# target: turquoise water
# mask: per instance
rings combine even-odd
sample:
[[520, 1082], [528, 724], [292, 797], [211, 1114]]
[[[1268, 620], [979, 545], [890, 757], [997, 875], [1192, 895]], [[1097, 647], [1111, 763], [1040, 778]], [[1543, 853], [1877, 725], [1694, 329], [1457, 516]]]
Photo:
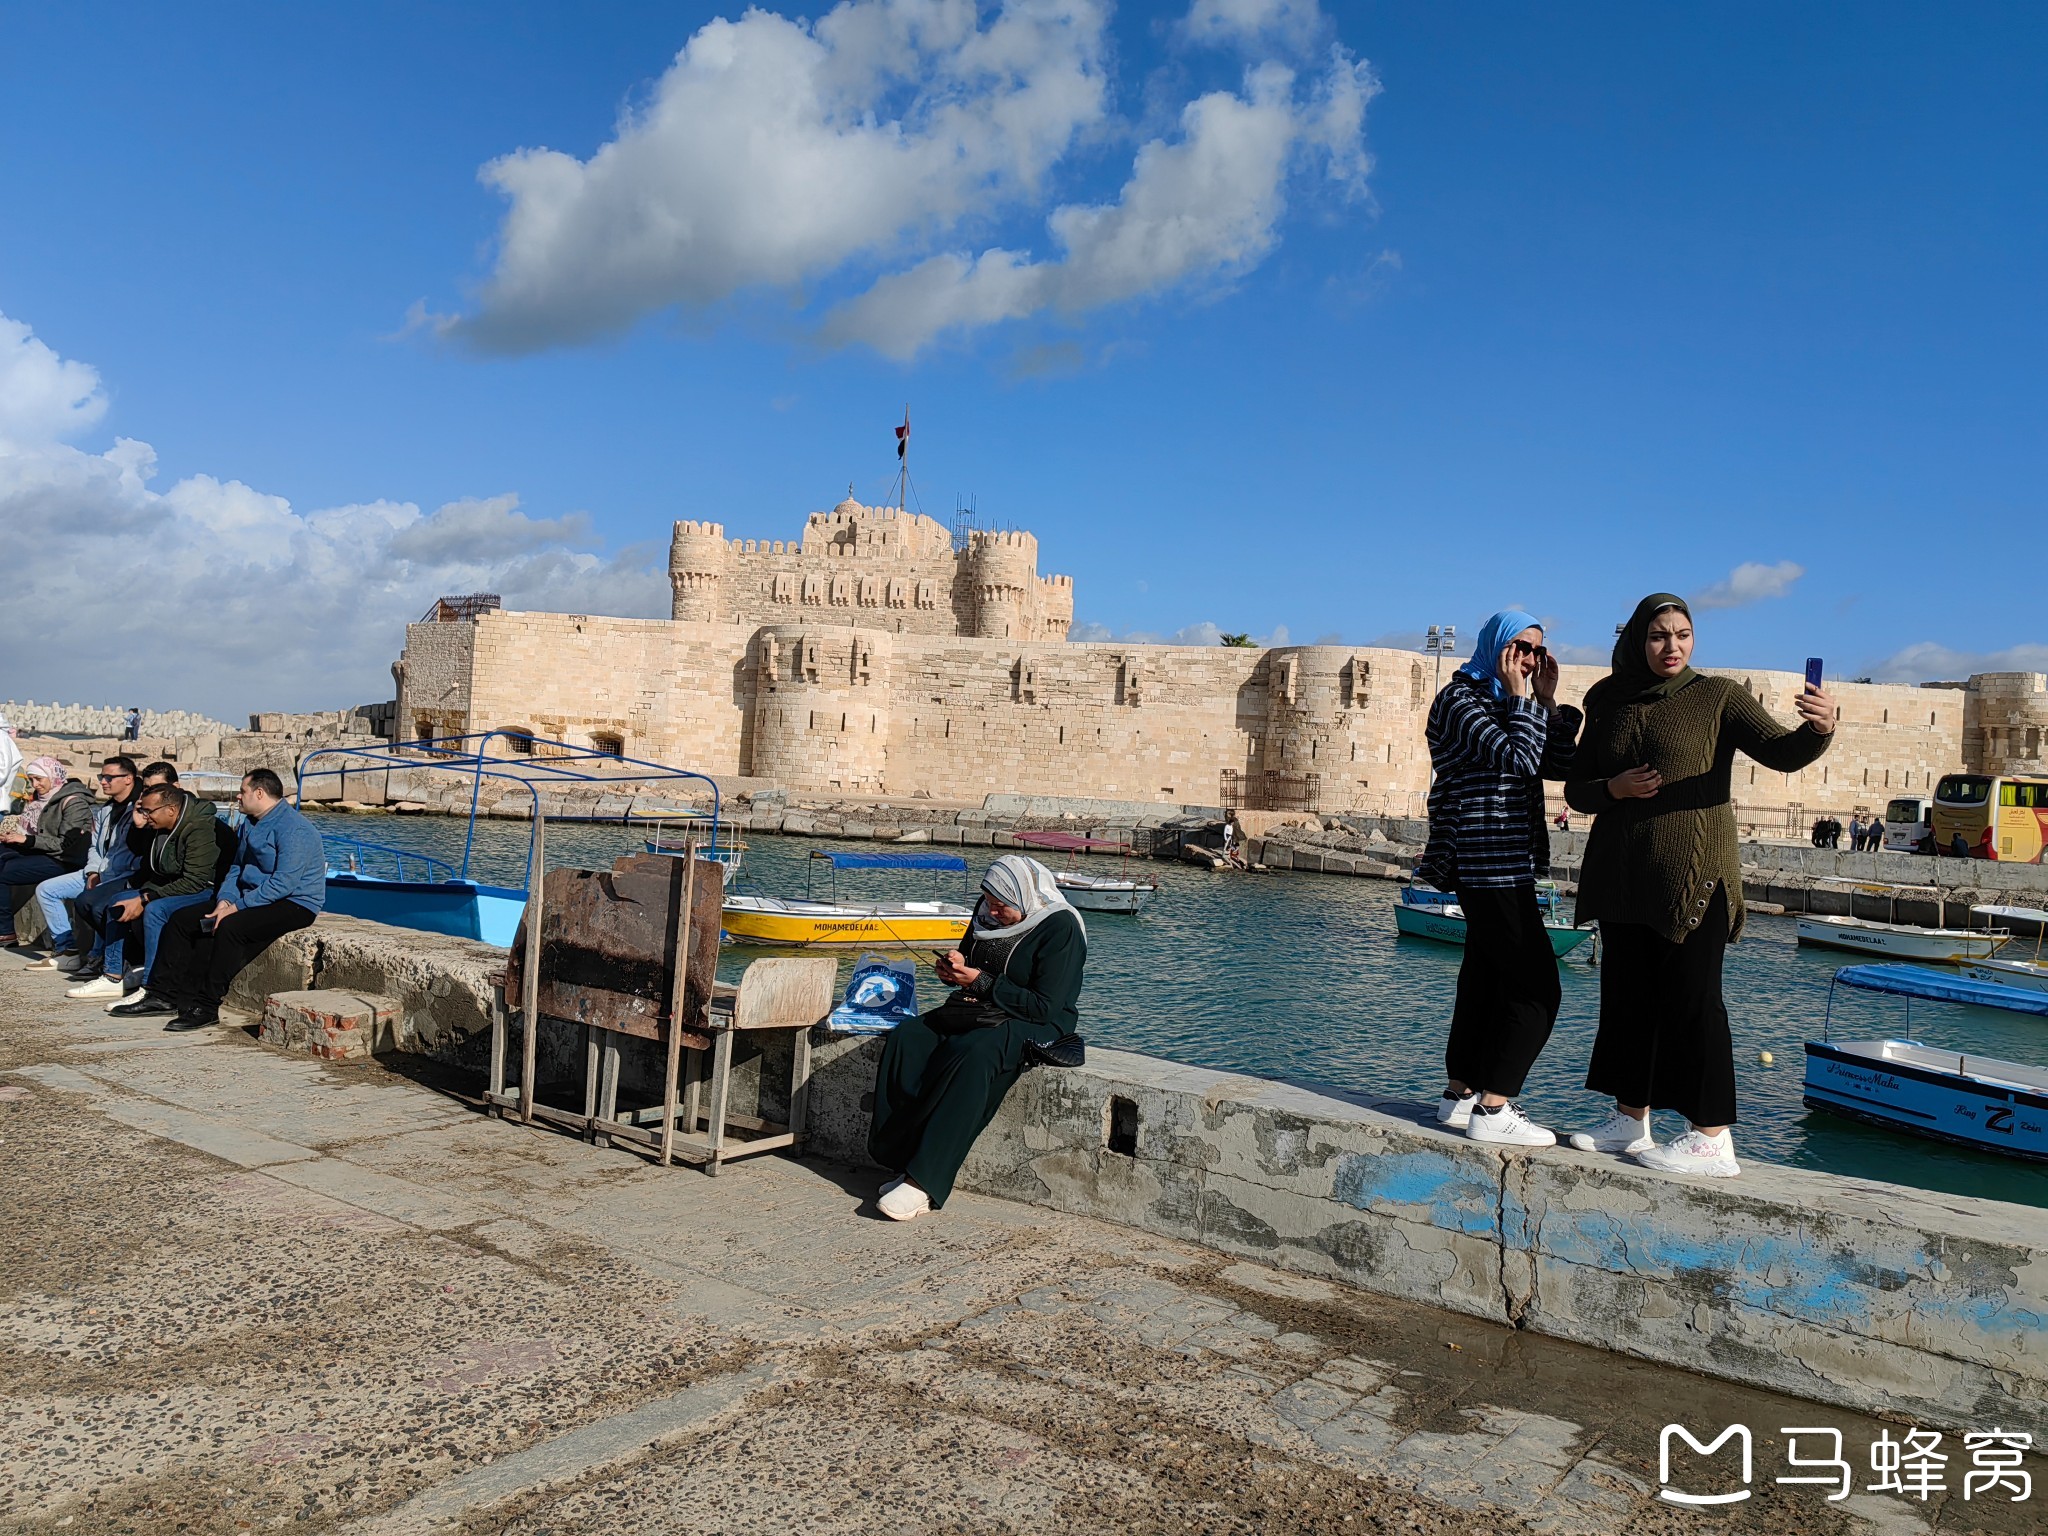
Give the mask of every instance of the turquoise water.
[[[1142, 868], [1162, 886], [1150, 910], [1138, 917], [1088, 914], [1090, 950], [1081, 1026], [1091, 1042], [1209, 1067], [1383, 1097], [1433, 1101], [1442, 1088], [1442, 1046], [1462, 950], [1395, 934], [1392, 882], [1313, 874], [1219, 875], [1182, 865], [1148, 862]], [[1800, 1102], [1805, 1039], [1820, 1037], [1832, 974], [1847, 958], [1797, 946], [1791, 920], [1752, 916], [1743, 940], [1727, 953], [1726, 989], [1735, 1039], [1741, 1123], [1735, 1132], [1739, 1156], [1940, 1190], [2048, 1206], [2048, 1169], [1808, 1112]], [[1914, 1002], [1909, 1026], [1906, 1000], [1836, 991], [1833, 1033], [1839, 1038], [1899, 1037], [2020, 1062], [2048, 1062], [2048, 1020], [1991, 1010]], [[1562, 1131], [1597, 1121], [1608, 1106], [1581, 1088], [1598, 1016], [1598, 977], [1583, 946], [1561, 965], [1565, 997], [1556, 1030], [1520, 1101], [1533, 1117]], [[464, 823], [449, 817], [318, 816], [323, 829], [460, 860]], [[750, 840], [742, 877], [775, 894], [802, 894], [808, 855], [816, 848], [874, 846], [758, 836]], [[603, 867], [639, 843], [619, 828], [552, 823], [547, 837], [550, 866]], [[478, 822], [476, 878], [519, 884], [528, 832], [523, 824]], [[841, 874], [841, 893], [920, 897], [932, 891], [931, 875]], [[1669, 1115], [1658, 1117], [1660, 1138], [1683, 1128]], [[963, 849], [977, 874], [992, 854]], [[736, 972], [751, 951], [728, 951], [726, 967]], [[959, 893], [958, 876], [941, 877], [940, 894]]]

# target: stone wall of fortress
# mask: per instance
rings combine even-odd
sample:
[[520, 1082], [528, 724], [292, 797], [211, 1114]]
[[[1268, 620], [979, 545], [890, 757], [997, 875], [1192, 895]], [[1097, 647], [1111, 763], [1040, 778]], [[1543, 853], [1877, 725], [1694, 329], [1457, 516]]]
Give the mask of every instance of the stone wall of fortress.
[[[1313, 791], [1307, 810], [1420, 815], [1430, 773], [1422, 732], [1437, 676], [1434, 661], [1407, 651], [1329, 646], [1256, 649], [1069, 643], [1074, 588], [1066, 577], [1038, 575], [1036, 538], [1020, 530], [951, 532], [930, 517], [848, 501], [808, 517], [801, 541], [728, 539], [719, 523], [676, 522], [671, 543], [672, 618], [666, 621], [490, 611], [472, 619], [411, 625], [397, 676], [399, 735], [414, 738], [504, 729], [824, 794], [977, 800], [992, 791], [1193, 805], [1219, 804], [1229, 775], [1250, 806]], [[1750, 825], [1795, 830], [1817, 813], [1869, 810], [1957, 769], [2041, 771], [2048, 679], [2037, 673], [1990, 673], [1954, 685], [1834, 685], [1843, 714], [1837, 741], [1822, 762], [1789, 777], [1739, 759], [1733, 792]], [[1788, 723], [1803, 677], [1789, 672], [1727, 671]], [[1576, 704], [1604, 668], [1565, 668], [1561, 696]]]
[[[1178, 804], [1217, 804], [1224, 772], [1317, 777], [1317, 811], [1418, 815], [1429, 778], [1423, 728], [1435, 674], [1431, 660], [1399, 650], [1314, 646], [1270, 650], [1077, 643], [1013, 643], [970, 636], [900, 633], [820, 620], [762, 626], [499, 612], [459, 623], [410, 626], [401, 670], [401, 729], [417, 736], [505, 728], [725, 774], [766, 777], [797, 791], [970, 800], [996, 790]], [[1818, 765], [1788, 777], [1739, 760], [1734, 794], [1758, 821], [1881, 806], [1893, 793], [1920, 792], [1961, 763], [1968, 689], [1844, 684], [1835, 689], [1844, 714], [1837, 744]], [[1777, 718], [1791, 720], [1796, 673], [1733, 671]], [[1603, 669], [1565, 668], [1561, 696], [1576, 703]]]

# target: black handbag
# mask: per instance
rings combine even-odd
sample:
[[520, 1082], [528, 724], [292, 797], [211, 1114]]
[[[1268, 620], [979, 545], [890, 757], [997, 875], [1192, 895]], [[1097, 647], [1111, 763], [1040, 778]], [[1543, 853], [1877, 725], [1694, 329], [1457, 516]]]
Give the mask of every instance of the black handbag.
[[1049, 1042], [1027, 1039], [1024, 1049], [1026, 1063], [1063, 1068], [1081, 1067], [1085, 1062], [1085, 1041], [1078, 1033], [1066, 1033]]

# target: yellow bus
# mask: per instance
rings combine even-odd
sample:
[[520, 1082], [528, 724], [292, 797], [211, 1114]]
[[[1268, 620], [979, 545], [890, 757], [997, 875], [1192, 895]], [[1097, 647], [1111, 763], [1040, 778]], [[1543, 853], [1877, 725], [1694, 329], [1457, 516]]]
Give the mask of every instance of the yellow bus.
[[1936, 785], [1932, 813], [1932, 829], [1936, 850], [1945, 854], [1954, 851], [1957, 836], [1973, 857], [1979, 854], [1986, 827], [1992, 828], [1992, 846], [1998, 861], [2042, 863], [2044, 846], [2048, 846], [2048, 777], [1953, 774], [1942, 777]]

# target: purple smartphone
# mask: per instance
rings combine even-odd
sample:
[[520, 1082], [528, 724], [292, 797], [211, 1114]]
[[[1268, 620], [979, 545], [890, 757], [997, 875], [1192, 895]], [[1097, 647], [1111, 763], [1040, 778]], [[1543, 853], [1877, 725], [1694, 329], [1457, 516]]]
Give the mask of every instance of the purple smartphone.
[[1808, 690], [1821, 691], [1823, 678], [1823, 663], [1821, 658], [1809, 657], [1805, 664], [1805, 680]]

